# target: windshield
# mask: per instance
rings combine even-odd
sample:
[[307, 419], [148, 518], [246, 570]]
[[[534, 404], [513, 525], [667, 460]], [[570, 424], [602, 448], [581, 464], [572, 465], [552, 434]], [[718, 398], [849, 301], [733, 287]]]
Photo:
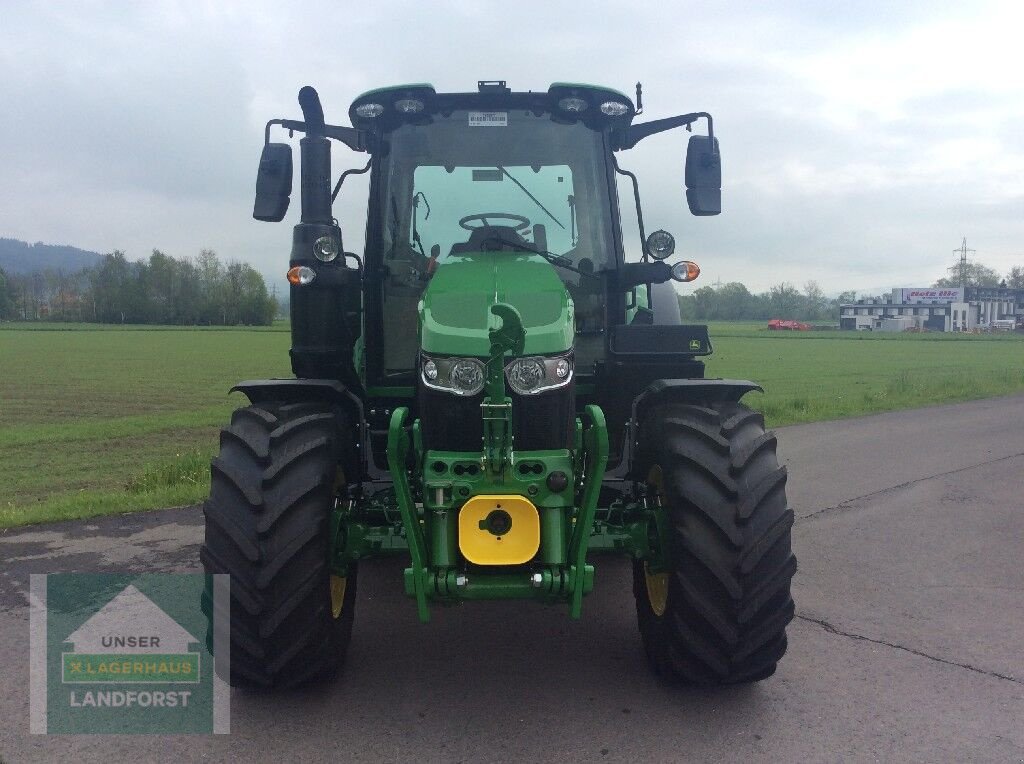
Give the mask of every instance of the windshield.
[[368, 256], [384, 260], [383, 307], [384, 375], [390, 376], [414, 367], [416, 355], [416, 306], [431, 272], [449, 260], [481, 251], [495, 235], [516, 246], [551, 253], [552, 266], [569, 289], [575, 305], [577, 333], [577, 367], [580, 372], [600, 355], [604, 322], [603, 271], [617, 267], [611, 227], [612, 201], [607, 179], [606, 150], [602, 134], [579, 124], [562, 124], [529, 111], [483, 112], [461, 110], [429, 117], [426, 123], [404, 125], [386, 136], [376, 191], [380, 211], [379, 243]]
[[410, 245], [418, 250], [422, 245], [429, 252], [436, 244], [439, 254], [447, 255], [460, 250], [459, 244], [467, 244], [470, 233], [478, 228], [498, 226], [511, 227], [527, 242], [557, 255], [572, 253], [579, 241], [575, 223], [573, 177], [569, 165], [519, 166], [463, 167], [419, 166], [414, 169], [414, 191], [413, 224], [410, 228]]
[[567, 258], [577, 267], [585, 259], [584, 269], [598, 271], [616, 267], [609, 223], [610, 210], [602, 135], [580, 124], [557, 124], [548, 116], [519, 111], [499, 112], [455, 111], [448, 116], [434, 115], [429, 125], [405, 125], [389, 135], [389, 153], [382, 185], [384, 208], [384, 260], [409, 259], [411, 251], [427, 257], [436, 246], [439, 264], [470, 241], [471, 233], [478, 228], [500, 226], [514, 229], [525, 242]]

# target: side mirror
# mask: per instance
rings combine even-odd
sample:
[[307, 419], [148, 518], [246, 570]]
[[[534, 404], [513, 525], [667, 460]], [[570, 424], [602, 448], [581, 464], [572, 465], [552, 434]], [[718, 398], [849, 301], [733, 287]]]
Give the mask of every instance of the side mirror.
[[284, 217], [289, 205], [293, 176], [292, 154], [290, 145], [283, 143], [266, 143], [261, 155], [256, 184], [256, 193], [253, 214], [255, 219], [267, 222], [280, 222]]
[[691, 214], [698, 216], [718, 215], [721, 211], [721, 161], [717, 138], [695, 135], [690, 137], [687, 149], [685, 169], [686, 198]]

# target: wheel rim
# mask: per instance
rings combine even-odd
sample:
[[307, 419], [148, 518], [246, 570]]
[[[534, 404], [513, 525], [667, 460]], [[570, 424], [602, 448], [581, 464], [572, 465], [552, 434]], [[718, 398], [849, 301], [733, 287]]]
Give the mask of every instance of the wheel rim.
[[[652, 611], [658, 617], [663, 616], [667, 608], [668, 592], [668, 572], [652, 573], [649, 568], [649, 564], [645, 560], [644, 565], [645, 581], [648, 601]], [[654, 488], [654, 504], [660, 509], [663, 499], [663, 479], [662, 470], [659, 465], [654, 465], [650, 470], [647, 477], [647, 484]]]
[[344, 608], [345, 595], [347, 586], [347, 578], [332, 574], [330, 577], [330, 591], [331, 597], [332, 615], [335, 619], [339, 618]]

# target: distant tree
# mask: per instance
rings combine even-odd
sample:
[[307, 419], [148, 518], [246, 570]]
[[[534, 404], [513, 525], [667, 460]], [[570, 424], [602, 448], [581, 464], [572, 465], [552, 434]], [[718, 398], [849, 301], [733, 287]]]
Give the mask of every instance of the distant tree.
[[234, 314], [231, 323], [250, 325], [270, 325], [277, 312], [276, 302], [269, 295], [262, 275], [247, 264], [230, 263], [227, 268], [227, 276], [231, 297], [230, 304]]
[[706, 320], [745, 320], [761, 318], [764, 311], [762, 298], [752, 295], [743, 283], [731, 282], [717, 287], [709, 286], [702, 287], [693, 293], [693, 308], [694, 318]]
[[804, 298], [805, 306], [802, 318], [809, 320], [821, 320], [830, 316], [830, 308], [829, 303], [817, 281], [813, 280], [808, 280], [804, 286]]
[[214, 251], [210, 249], [203, 249], [197, 259], [196, 264], [199, 286], [199, 322], [203, 324], [222, 324], [226, 322], [224, 311], [224, 270]]
[[1018, 289], [1024, 289], [1024, 267], [1018, 266], [1014, 266], [1009, 271], [1005, 279], [1007, 287]]
[[143, 296], [140, 281], [140, 265], [127, 260], [124, 252], [115, 249], [113, 253], [106, 255], [100, 265], [89, 271], [89, 278], [94, 304], [94, 320], [106, 323], [129, 323], [146, 321]]
[[14, 304], [13, 285], [4, 270], [0, 268], [0, 320], [7, 320], [13, 317], [14, 309]]
[[705, 286], [695, 290], [692, 295], [694, 303], [695, 318], [702, 320], [714, 320], [719, 318], [717, 306], [717, 297], [715, 288], [711, 286]]
[[683, 321], [691, 321], [697, 319], [696, 310], [696, 301], [693, 295], [678, 295], [680, 316]]
[[722, 318], [732, 318], [736, 320], [755, 318], [754, 297], [742, 283], [736, 282], [731, 282], [722, 285], [716, 290], [719, 306], [719, 311]]
[[768, 294], [769, 303], [776, 318], [791, 319], [804, 316], [806, 303], [804, 298], [796, 288], [786, 281], [771, 287]]
[[[999, 274], [994, 270], [979, 263], [967, 263], [964, 267], [964, 286], [998, 286], [1000, 281]], [[961, 287], [961, 268], [960, 263], [955, 263], [947, 269], [947, 276], [936, 281], [933, 286], [938, 287]]]

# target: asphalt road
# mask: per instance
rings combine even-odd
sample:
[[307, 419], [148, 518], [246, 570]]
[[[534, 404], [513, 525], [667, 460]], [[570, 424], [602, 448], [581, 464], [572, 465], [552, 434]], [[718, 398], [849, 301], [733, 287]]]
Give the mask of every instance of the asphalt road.
[[202, 528], [198, 508], [31, 528], [0, 534], [0, 755], [4, 761], [304, 760], [457, 762], [628, 761], [1024, 761], [1024, 396], [781, 429], [780, 454], [790, 470], [789, 496], [798, 516], [793, 538], [801, 568], [793, 582], [798, 615], [790, 628], [790, 649], [775, 677], [754, 686], [710, 691], [671, 687], [650, 676], [641, 653], [626, 563], [615, 558], [598, 560], [597, 589], [585, 600], [583, 621], [571, 622], [562, 610], [521, 603], [474, 603], [451, 609], [434, 608], [431, 625], [417, 624], [413, 604], [400, 594], [400, 566], [390, 561], [362, 567], [355, 631], [344, 678], [328, 688], [275, 695], [232, 693], [231, 736], [160, 737], [29, 736], [27, 574], [62, 571], [183, 571], [195, 569]]

